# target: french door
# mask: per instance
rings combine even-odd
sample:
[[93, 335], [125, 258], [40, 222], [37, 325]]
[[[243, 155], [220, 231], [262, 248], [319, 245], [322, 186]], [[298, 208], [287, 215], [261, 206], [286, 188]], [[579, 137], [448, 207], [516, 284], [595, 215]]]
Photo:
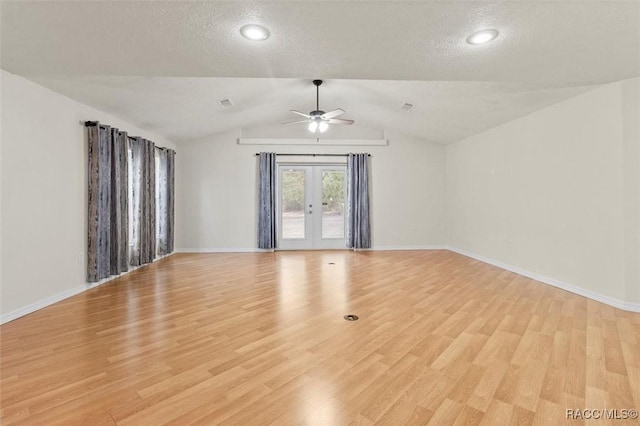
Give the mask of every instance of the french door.
[[279, 248], [285, 250], [324, 249], [346, 249], [346, 165], [324, 165], [279, 165], [278, 227]]

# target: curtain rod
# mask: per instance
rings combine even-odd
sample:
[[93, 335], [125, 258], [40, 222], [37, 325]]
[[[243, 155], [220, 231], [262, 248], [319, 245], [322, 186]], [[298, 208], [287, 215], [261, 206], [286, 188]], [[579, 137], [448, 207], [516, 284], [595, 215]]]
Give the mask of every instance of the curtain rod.
[[[321, 156], [327, 156], [336, 157], [347, 156], [350, 154], [319, 154], [313, 153], [309, 154], [309, 153], [305, 154], [301, 154], [283, 153], [276, 153], [277, 156], [314, 156], [312, 157]], [[259, 152], [254, 155], [259, 156], [260, 154]], [[371, 157], [371, 154], [367, 154], [368, 157]]]
[[[111, 126], [101, 124], [97, 121], [85, 121], [84, 123], [85, 127], [93, 127], [97, 126], [110, 127], [111, 129]], [[172, 149], [164, 147], [156, 146], [154, 142], [154, 147], [158, 149], [167, 150], [171, 150], [176, 151]], [[131, 136], [127, 134], [127, 138], [132, 139], [136, 139], [140, 138], [141, 139], [145, 139], [138, 136]]]

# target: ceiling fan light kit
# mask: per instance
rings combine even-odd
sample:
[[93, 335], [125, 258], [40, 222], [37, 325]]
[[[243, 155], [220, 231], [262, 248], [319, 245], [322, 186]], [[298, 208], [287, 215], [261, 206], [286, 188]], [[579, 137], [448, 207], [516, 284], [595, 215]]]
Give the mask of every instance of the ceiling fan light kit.
[[307, 114], [301, 112], [296, 110], [289, 110], [293, 113], [305, 117], [305, 120], [300, 120], [282, 123], [284, 125], [308, 123], [308, 130], [313, 133], [323, 133], [327, 131], [329, 127], [329, 124], [345, 124], [350, 125], [354, 123], [354, 120], [342, 119], [338, 119], [337, 117], [345, 112], [344, 110], [338, 108], [328, 112], [319, 109], [319, 86], [324, 82], [321, 80], [313, 80], [313, 83], [316, 87], [316, 109]]

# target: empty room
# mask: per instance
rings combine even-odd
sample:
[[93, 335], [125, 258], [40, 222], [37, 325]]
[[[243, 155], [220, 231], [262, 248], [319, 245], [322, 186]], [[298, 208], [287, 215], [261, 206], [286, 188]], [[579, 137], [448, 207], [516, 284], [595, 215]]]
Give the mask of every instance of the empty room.
[[640, 2], [634, 0], [402, 1], [0, 1], [0, 285], [0, 425], [558, 425], [639, 425], [640, 393]]

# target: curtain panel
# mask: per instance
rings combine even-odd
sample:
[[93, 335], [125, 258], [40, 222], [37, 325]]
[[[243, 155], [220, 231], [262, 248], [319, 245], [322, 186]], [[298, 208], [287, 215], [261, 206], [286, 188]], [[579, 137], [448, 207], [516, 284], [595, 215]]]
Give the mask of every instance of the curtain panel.
[[369, 205], [369, 154], [365, 153], [355, 154], [349, 153], [347, 161], [347, 194], [348, 216], [348, 238], [347, 247], [354, 249], [363, 249], [371, 247], [371, 243]]
[[167, 253], [173, 253], [174, 249], [174, 241], [175, 235], [174, 231], [175, 221], [175, 159], [176, 152], [173, 150], [167, 150]]
[[259, 155], [259, 179], [258, 212], [258, 248], [269, 249], [276, 249], [276, 176], [277, 172], [276, 167], [276, 153], [261, 152]]
[[95, 122], [87, 123], [88, 133], [88, 229], [87, 252], [87, 282], [95, 282], [128, 270], [128, 213], [127, 190], [128, 177], [127, 160], [127, 133]]
[[164, 255], [173, 252], [174, 202], [174, 171], [175, 151], [163, 148], [155, 148], [157, 170], [156, 171], [156, 213], [157, 221], [156, 225], [157, 243], [157, 255]]
[[129, 185], [131, 189], [129, 194], [130, 218], [129, 232], [130, 238], [129, 260], [131, 265], [137, 266], [152, 262], [156, 253], [156, 219], [155, 152], [155, 145], [151, 141], [138, 137], [129, 139], [130, 149], [129, 168], [130, 180]]

